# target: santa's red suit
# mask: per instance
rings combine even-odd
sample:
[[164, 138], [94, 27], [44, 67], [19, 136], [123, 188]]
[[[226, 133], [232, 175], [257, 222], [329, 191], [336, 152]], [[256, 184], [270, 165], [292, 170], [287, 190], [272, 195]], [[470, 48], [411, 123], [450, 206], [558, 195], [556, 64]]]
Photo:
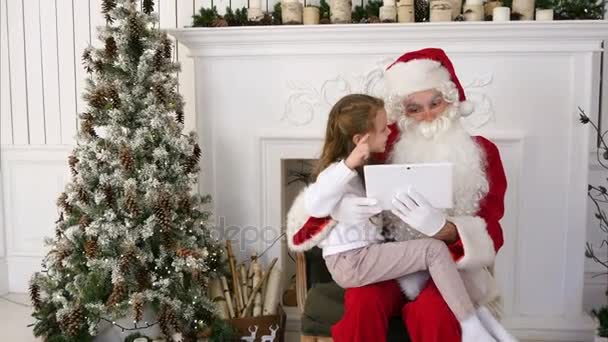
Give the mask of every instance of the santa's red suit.
[[[461, 195], [455, 195], [455, 208], [450, 213], [448, 220], [454, 223], [458, 232], [459, 239], [448, 246], [469, 292], [478, 294], [471, 300], [478, 305], [485, 305], [498, 317], [501, 311], [501, 301], [493, 276], [493, 267], [496, 254], [503, 244], [502, 230], [499, 222], [504, 212], [504, 199], [507, 183], [498, 149], [493, 143], [482, 137], [470, 137], [465, 138], [474, 146], [480, 158], [480, 175], [483, 191], [481, 196], [476, 196], [480, 189], [475, 189], [473, 194], [456, 190]], [[389, 317], [402, 315], [412, 342], [461, 342], [459, 324], [432, 281], [425, 283], [415, 299], [406, 302], [396, 281], [388, 281], [361, 287], [346, 289], [344, 317], [331, 330], [335, 342], [383, 341], [386, 337]], [[434, 88], [443, 88], [447, 80], [457, 90], [456, 101], [463, 105], [460, 111], [465, 113], [471, 109], [465, 108], [466, 98], [449, 60], [443, 51], [436, 49], [425, 49], [403, 55], [389, 67], [385, 76], [388, 88], [399, 94], [409, 94], [416, 91]], [[315, 246], [325, 238], [335, 223], [330, 217], [321, 218], [309, 217], [304, 209], [303, 196], [298, 196], [288, 214], [287, 231], [288, 246], [295, 251], [305, 251]], [[408, 145], [400, 146], [400, 133], [404, 128], [400, 129], [393, 123], [385, 153], [375, 158], [391, 162], [389, 155], [397, 162], [416, 162], [420, 160], [409, 160], [393, 148], [398, 145], [398, 149], [406, 149]], [[456, 171], [455, 184], [460, 179]], [[412, 80], [403, 84], [402, 79]], [[393, 74], [388, 72], [391, 68], [395, 69]]]

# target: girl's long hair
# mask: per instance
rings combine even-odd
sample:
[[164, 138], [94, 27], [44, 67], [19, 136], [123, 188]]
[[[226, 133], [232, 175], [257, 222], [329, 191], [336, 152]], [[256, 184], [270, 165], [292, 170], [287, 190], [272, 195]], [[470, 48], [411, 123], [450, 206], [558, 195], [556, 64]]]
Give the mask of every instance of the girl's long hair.
[[325, 140], [321, 155], [311, 175], [312, 182], [315, 182], [320, 173], [331, 164], [342, 159], [346, 159], [355, 147], [353, 140], [353, 136], [357, 134], [364, 134], [370, 132], [374, 127], [374, 121], [379, 110], [384, 109], [384, 101], [378, 98], [362, 94], [352, 94], [344, 97], [337, 102], [330, 111], [326, 130]]

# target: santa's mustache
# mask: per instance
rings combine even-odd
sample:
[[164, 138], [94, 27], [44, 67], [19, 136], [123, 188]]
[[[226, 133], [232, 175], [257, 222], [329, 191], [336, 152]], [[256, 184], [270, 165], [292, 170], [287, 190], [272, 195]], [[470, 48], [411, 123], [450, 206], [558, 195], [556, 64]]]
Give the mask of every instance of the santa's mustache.
[[455, 105], [450, 105], [446, 110], [439, 115], [433, 121], [427, 122], [429, 121], [420, 122], [404, 114], [400, 118], [398, 123], [399, 127], [402, 132], [416, 133], [428, 139], [434, 138], [448, 131], [451, 126], [453, 121], [459, 118], [459, 108]]

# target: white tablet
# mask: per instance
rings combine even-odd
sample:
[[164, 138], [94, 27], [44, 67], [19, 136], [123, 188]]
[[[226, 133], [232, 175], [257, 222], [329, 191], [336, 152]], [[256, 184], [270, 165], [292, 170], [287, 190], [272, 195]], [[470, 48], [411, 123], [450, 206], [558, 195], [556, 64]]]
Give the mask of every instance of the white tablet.
[[381, 206], [383, 210], [389, 210], [393, 207], [391, 203], [395, 195], [401, 192], [407, 192], [410, 187], [412, 187], [423, 196], [436, 208], [444, 209], [451, 208], [453, 204], [452, 187], [453, 164], [449, 163], [426, 163], [424, 164], [402, 164], [380, 165], [368, 165], [364, 166], [364, 172], [367, 197], [379, 200]]

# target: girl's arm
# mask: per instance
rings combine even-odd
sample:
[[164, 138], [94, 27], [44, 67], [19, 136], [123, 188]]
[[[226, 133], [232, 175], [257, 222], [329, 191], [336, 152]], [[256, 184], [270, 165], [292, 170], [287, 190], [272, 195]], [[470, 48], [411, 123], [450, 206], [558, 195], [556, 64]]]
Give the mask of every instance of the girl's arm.
[[347, 183], [355, 177], [357, 177], [357, 173], [349, 168], [343, 160], [331, 165], [318, 175], [317, 180], [306, 189], [305, 198], [305, 207], [309, 215], [316, 217], [322, 217], [329, 216], [331, 212], [341, 199], [345, 192]]

